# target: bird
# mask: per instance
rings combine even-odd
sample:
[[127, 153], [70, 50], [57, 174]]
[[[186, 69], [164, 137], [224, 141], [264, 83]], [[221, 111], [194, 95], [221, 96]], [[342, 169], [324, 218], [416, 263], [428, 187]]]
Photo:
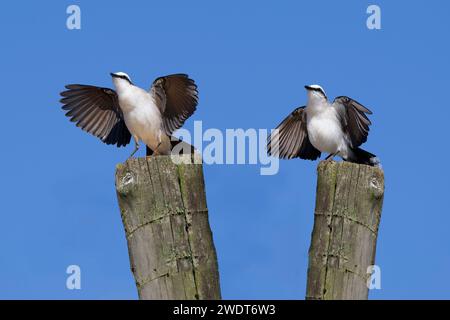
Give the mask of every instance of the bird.
[[346, 96], [336, 97], [333, 102], [329, 102], [324, 90], [320, 85], [305, 85], [307, 100], [306, 106], [299, 107], [286, 117], [268, 137], [267, 150], [268, 154], [283, 159], [289, 159], [298, 158], [308, 160], [317, 160], [323, 153], [329, 153], [325, 160], [332, 161], [334, 156], [339, 156], [345, 161], [373, 166], [377, 166], [380, 162], [377, 156], [360, 148], [367, 139], [371, 122], [368, 117], [372, 112], [360, 103], [353, 99]]
[[172, 74], [156, 78], [148, 91], [136, 86], [131, 80], [130, 76], [123, 72], [110, 73], [115, 90], [108, 88], [89, 85], [71, 84], [65, 86], [66, 90], [60, 93], [63, 110], [67, 111], [65, 115], [81, 129], [99, 138], [102, 142], [119, 147], [125, 146], [130, 143], [132, 136], [136, 145], [130, 158], [139, 150], [141, 140], [147, 147], [146, 155], [169, 155], [174, 146], [180, 143], [184, 144], [181, 150], [193, 152], [193, 147], [172, 136], [173, 132], [181, 127], [184, 123], [196, 110], [198, 103], [198, 88], [194, 81], [186, 74]]

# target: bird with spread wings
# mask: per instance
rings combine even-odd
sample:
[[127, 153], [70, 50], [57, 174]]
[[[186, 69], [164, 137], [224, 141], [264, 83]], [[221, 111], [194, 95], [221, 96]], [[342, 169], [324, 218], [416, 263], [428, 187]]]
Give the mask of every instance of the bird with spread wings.
[[327, 160], [331, 159], [335, 156], [339, 156], [347, 161], [370, 165], [379, 165], [379, 160], [375, 155], [358, 147], [368, 140], [367, 139], [371, 123], [366, 114], [373, 114], [370, 110], [355, 100], [345, 96], [337, 97], [332, 103], [328, 102], [327, 97], [322, 87], [315, 85], [305, 86], [308, 96], [307, 105], [297, 108], [283, 120], [269, 137], [267, 146], [268, 154], [284, 159], [300, 158], [310, 160], [315, 160], [320, 157], [322, 152], [328, 153]]
[[[143, 141], [147, 147], [147, 154], [170, 154], [173, 146], [182, 142], [172, 136], [173, 132], [181, 127], [188, 118], [195, 112], [198, 102], [198, 92], [196, 83], [185, 74], [175, 74], [157, 78], [153, 83], [149, 92], [134, 85], [128, 75], [122, 72], [111, 74], [116, 90], [89, 85], [71, 84], [66, 86], [66, 90], [61, 93], [63, 105], [62, 109], [66, 111], [66, 116], [79, 127], [83, 130], [97, 137], [106, 144], [111, 144], [119, 147], [126, 146], [133, 136], [135, 143], [135, 148], [130, 157], [139, 149], [139, 141]], [[192, 146], [185, 144], [181, 150], [192, 152]]]

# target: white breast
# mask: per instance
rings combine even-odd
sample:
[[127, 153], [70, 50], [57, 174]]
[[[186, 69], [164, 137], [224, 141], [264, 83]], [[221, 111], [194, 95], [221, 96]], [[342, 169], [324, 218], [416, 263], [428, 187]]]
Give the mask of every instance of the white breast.
[[343, 145], [345, 145], [343, 132], [334, 109], [328, 106], [317, 112], [307, 113], [307, 127], [309, 139], [312, 145], [319, 151], [332, 154], [342, 150]]
[[124, 115], [124, 119], [127, 126], [132, 135], [136, 136], [152, 149], [155, 149], [161, 141], [162, 137], [162, 119], [161, 114], [154, 101], [152, 96], [147, 92], [140, 88], [134, 86], [119, 94], [119, 103]]

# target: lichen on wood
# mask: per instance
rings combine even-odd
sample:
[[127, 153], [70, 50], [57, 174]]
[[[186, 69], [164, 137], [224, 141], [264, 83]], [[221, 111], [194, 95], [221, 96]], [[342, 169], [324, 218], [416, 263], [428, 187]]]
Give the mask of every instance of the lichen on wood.
[[380, 168], [343, 162], [322, 161], [318, 167], [318, 176], [314, 224], [309, 252], [309, 260], [306, 298], [322, 300], [339, 299], [368, 299], [367, 281], [371, 275], [367, 273], [368, 267], [375, 264], [376, 244], [384, 194], [384, 174]]
[[116, 190], [123, 223], [127, 240], [131, 266], [140, 299], [221, 299], [217, 259], [208, 217], [202, 165], [179, 160], [174, 162], [174, 156], [154, 156], [145, 158], [132, 158], [116, 167]]

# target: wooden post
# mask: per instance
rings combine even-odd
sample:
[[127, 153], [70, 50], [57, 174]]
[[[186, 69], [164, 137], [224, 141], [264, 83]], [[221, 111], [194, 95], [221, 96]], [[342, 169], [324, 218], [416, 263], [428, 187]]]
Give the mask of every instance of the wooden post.
[[384, 192], [384, 174], [381, 168], [344, 162], [330, 162], [322, 161], [318, 167], [318, 175], [315, 216], [309, 255], [306, 299], [332, 300], [349, 299], [368, 299], [367, 281], [370, 277], [368, 267], [375, 264], [376, 243], [382, 208]]
[[153, 156], [145, 158], [132, 158], [116, 167], [116, 187], [119, 205], [127, 239], [131, 266], [140, 299], [221, 299], [217, 259], [209, 223], [202, 166], [201, 164], [175, 164], [169, 156]]

